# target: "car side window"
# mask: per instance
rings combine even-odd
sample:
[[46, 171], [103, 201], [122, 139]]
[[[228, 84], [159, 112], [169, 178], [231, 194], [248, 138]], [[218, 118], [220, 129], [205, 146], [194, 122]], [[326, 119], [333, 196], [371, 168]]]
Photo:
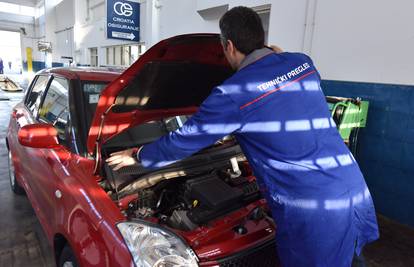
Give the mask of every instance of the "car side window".
[[68, 95], [69, 87], [69, 81], [63, 78], [54, 77], [50, 85], [48, 90], [47, 90], [45, 98], [41, 107], [39, 110], [39, 121], [52, 124], [58, 132], [59, 140], [66, 140], [66, 126], [68, 122], [69, 118], [69, 99]]
[[47, 86], [49, 78], [48, 76], [41, 76], [43, 75], [39, 76], [38, 77], [32, 89], [28, 94], [27, 98], [26, 99], [26, 104], [27, 108], [28, 108], [36, 118], [36, 114], [41, 102], [43, 94]]

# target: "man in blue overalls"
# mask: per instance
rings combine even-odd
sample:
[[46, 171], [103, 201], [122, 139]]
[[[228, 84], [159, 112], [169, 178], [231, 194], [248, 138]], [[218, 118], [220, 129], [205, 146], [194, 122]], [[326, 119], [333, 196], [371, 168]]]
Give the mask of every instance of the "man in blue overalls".
[[[253, 10], [243, 7], [237, 7], [228, 11], [220, 20], [220, 27], [224, 52], [231, 66], [238, 70], [235, 74], [213, 90], [210, 96], [201, 105], [199, 111], [188, 120], [180, 129], [140, 149], [138, 159], [144, 167], [158, 168], [182, 159], [212, 144], [225, 135], [234, 134], [253, 169], [260, 185], [266, 189], [264, 193], [278, 227], [276, 238], [279, 257], [283, 267], [350, 267], [354, 254], [359, 255], [364, 244], [378, 239], [378, 228], [371, 196], [357, 163], [341, 138], [331, 117], [320, 84], [320, 77], [309, 56], [298, 53], [276, 53], [264, 46], [264, 33], [260, 18]], [[112, 154], [107, 161], [117, 169], [135, 162], [131, 149]]]

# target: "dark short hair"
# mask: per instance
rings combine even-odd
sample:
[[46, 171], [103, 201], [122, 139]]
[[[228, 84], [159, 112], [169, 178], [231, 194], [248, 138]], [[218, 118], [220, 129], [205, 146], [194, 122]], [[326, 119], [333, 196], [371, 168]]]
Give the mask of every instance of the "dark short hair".
[[225, 45], [226, 40], [231, 40], [236, 48], [242, 53], [246, 55], [249, 54], [253, 51], [264, 47], [264, 31], [261, 20], [258, 14], [253, 10], [249, 8], [241, 6], [239, 6], [231, 9], [224, 14], [221, 18], [219, 24], [221, 32], [221, 38]]

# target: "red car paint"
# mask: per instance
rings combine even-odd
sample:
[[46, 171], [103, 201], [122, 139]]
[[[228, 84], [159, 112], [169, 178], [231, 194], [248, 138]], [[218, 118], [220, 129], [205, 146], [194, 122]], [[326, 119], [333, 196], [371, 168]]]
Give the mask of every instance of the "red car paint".
[[43, 123], [41, 124], [29, 124], [22, 127], [18, 132], [18, 139], [19, 143], [23, 146], [30, 146], [36, 148], [56, 148], [60, 146], [57, 136], [57, 130], [52, 126], [54, 125], [48, 124]]
[[[57, 258], [64, 242], [70, 245], [80, 266], [134, 266], [131, 255], [116, 226], [117, 223], [128, 220], [122, 212], [134, 197], [128, 196], [116, 203], [111, 199], [98, 183], [102, 178], [94, 173], [95, 159], [91, 156], [96, 144], [99, 146], [111, 137], [129, 127], [146, 121], [173, 115], [192, 114], [198, 109], [193, 107], [171, 110], [134, 111], [127, 113], [109, 113], [105, 119], [101, 139], [97, 141], [98, 130], [102, 116], [115, 100], [116, 96], [135, 75], [146, 62], [154, 59], [169, 60], [186, 57], [193, 57], [199, 61], [223, 65], [227, 64], [222, 53], [222, 49], [219, 42], [209, 44], [204, 47], [182, 44], [171, 51], [167, 49], [171, 39], [162, 42], [152, 48], [122, 74], [108, 70], [80, 69], [63, 68], [46, 70], [36, 75], [49, 75], [67, 78], [71, 81], [100, 81], [111, 82], [102, 93], [87, 138], [87, 150], [90, 154], [84, 156], [74, 153], [64, 146], [56, 143], [56, 132], [51, 125], [41, 125], [22, 101], [15, 107], [11, 116], [7, 136], [7, 145], [11, 152], [16, 174], [16, 181], [24, 188], [49, 241], [52, 245]], [[200, 266], [218, 266], [217, 260], [252, 247], [274, 238], [275, 227], [272, 221], [266, 218], [255, 221], [245, 219], [255, 207], [261, 206], [266, 209], [265, 200], [259, 200], [196, 229], [188, 232], [170, 229], [182, 237], [195, 252], [200, 260]], [[232, 229], [241, 223], [247, 228], [249, 234], [239, 235]], [[182, 36], [177, 38], [187, 38]]]

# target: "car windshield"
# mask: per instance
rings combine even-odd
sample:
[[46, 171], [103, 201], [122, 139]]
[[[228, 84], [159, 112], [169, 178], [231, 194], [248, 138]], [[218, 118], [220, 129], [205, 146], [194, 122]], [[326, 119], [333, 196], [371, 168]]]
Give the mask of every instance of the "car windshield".
[[[88, 126], [89, 127], [93, 116], [96, 110], [97, 104], [99, 100], [100, 95], [102, 91], [109, 83], [101, 82], [84, 81], [82, 83], [82, 87], [86, 105], [86, 109]], [[153, 137], [155, 138], [159, 137], [171, 131], [173, 131], [181, 127], [190, 116], [176, 116], [172, 117], [166, 118], [161, 121], [153, 121], [144, 124], [140, 126], [145, 129], [146, 132], [150, 132]]]
[[[111, 146], [129, 146], [137, 144], [144, 144], [155, 140], [164, 135], [181, 127], [190, 116], [175, 116], [173, 117], [165, 118], [161, 120], [148, 122], [129, 129], [125, 134], [122, 134], [111, 141]], [[108, 84], [107, 82], [83, 81], [82, 84], [86, 113], [86, 121], [89, 128], [99, 100], [100, 95], [103, 90]]]
[[108, 82], [85, 81], [84, 81], [82, 83], [82, 87], [86, 112], [86, 120], [88, 128], [89, 128], [94, 114], [95, 113], [100, 94], [101, 94], [102, 90], [108, 85]]
[[[181, 127], [191, 116], [186, 115], [182, 115], [180, 116], [176, 116], [164, 118], [160, 120], [152, 121], [133, 127], [109, 140], [105, 145], [107, 147], [114, 147], [112, 148], [128, 147], [145, 144], [154, 141], [170, 132], [174, 131]], [[86, 120], [89, 128], [99, 100], [99, 97], [102, 91], [109, 83], [106, 82], [82, 81], [82, 88], [86, 105]], [[224, 137], [221, 141], [232, 138], [230, 137]]]

